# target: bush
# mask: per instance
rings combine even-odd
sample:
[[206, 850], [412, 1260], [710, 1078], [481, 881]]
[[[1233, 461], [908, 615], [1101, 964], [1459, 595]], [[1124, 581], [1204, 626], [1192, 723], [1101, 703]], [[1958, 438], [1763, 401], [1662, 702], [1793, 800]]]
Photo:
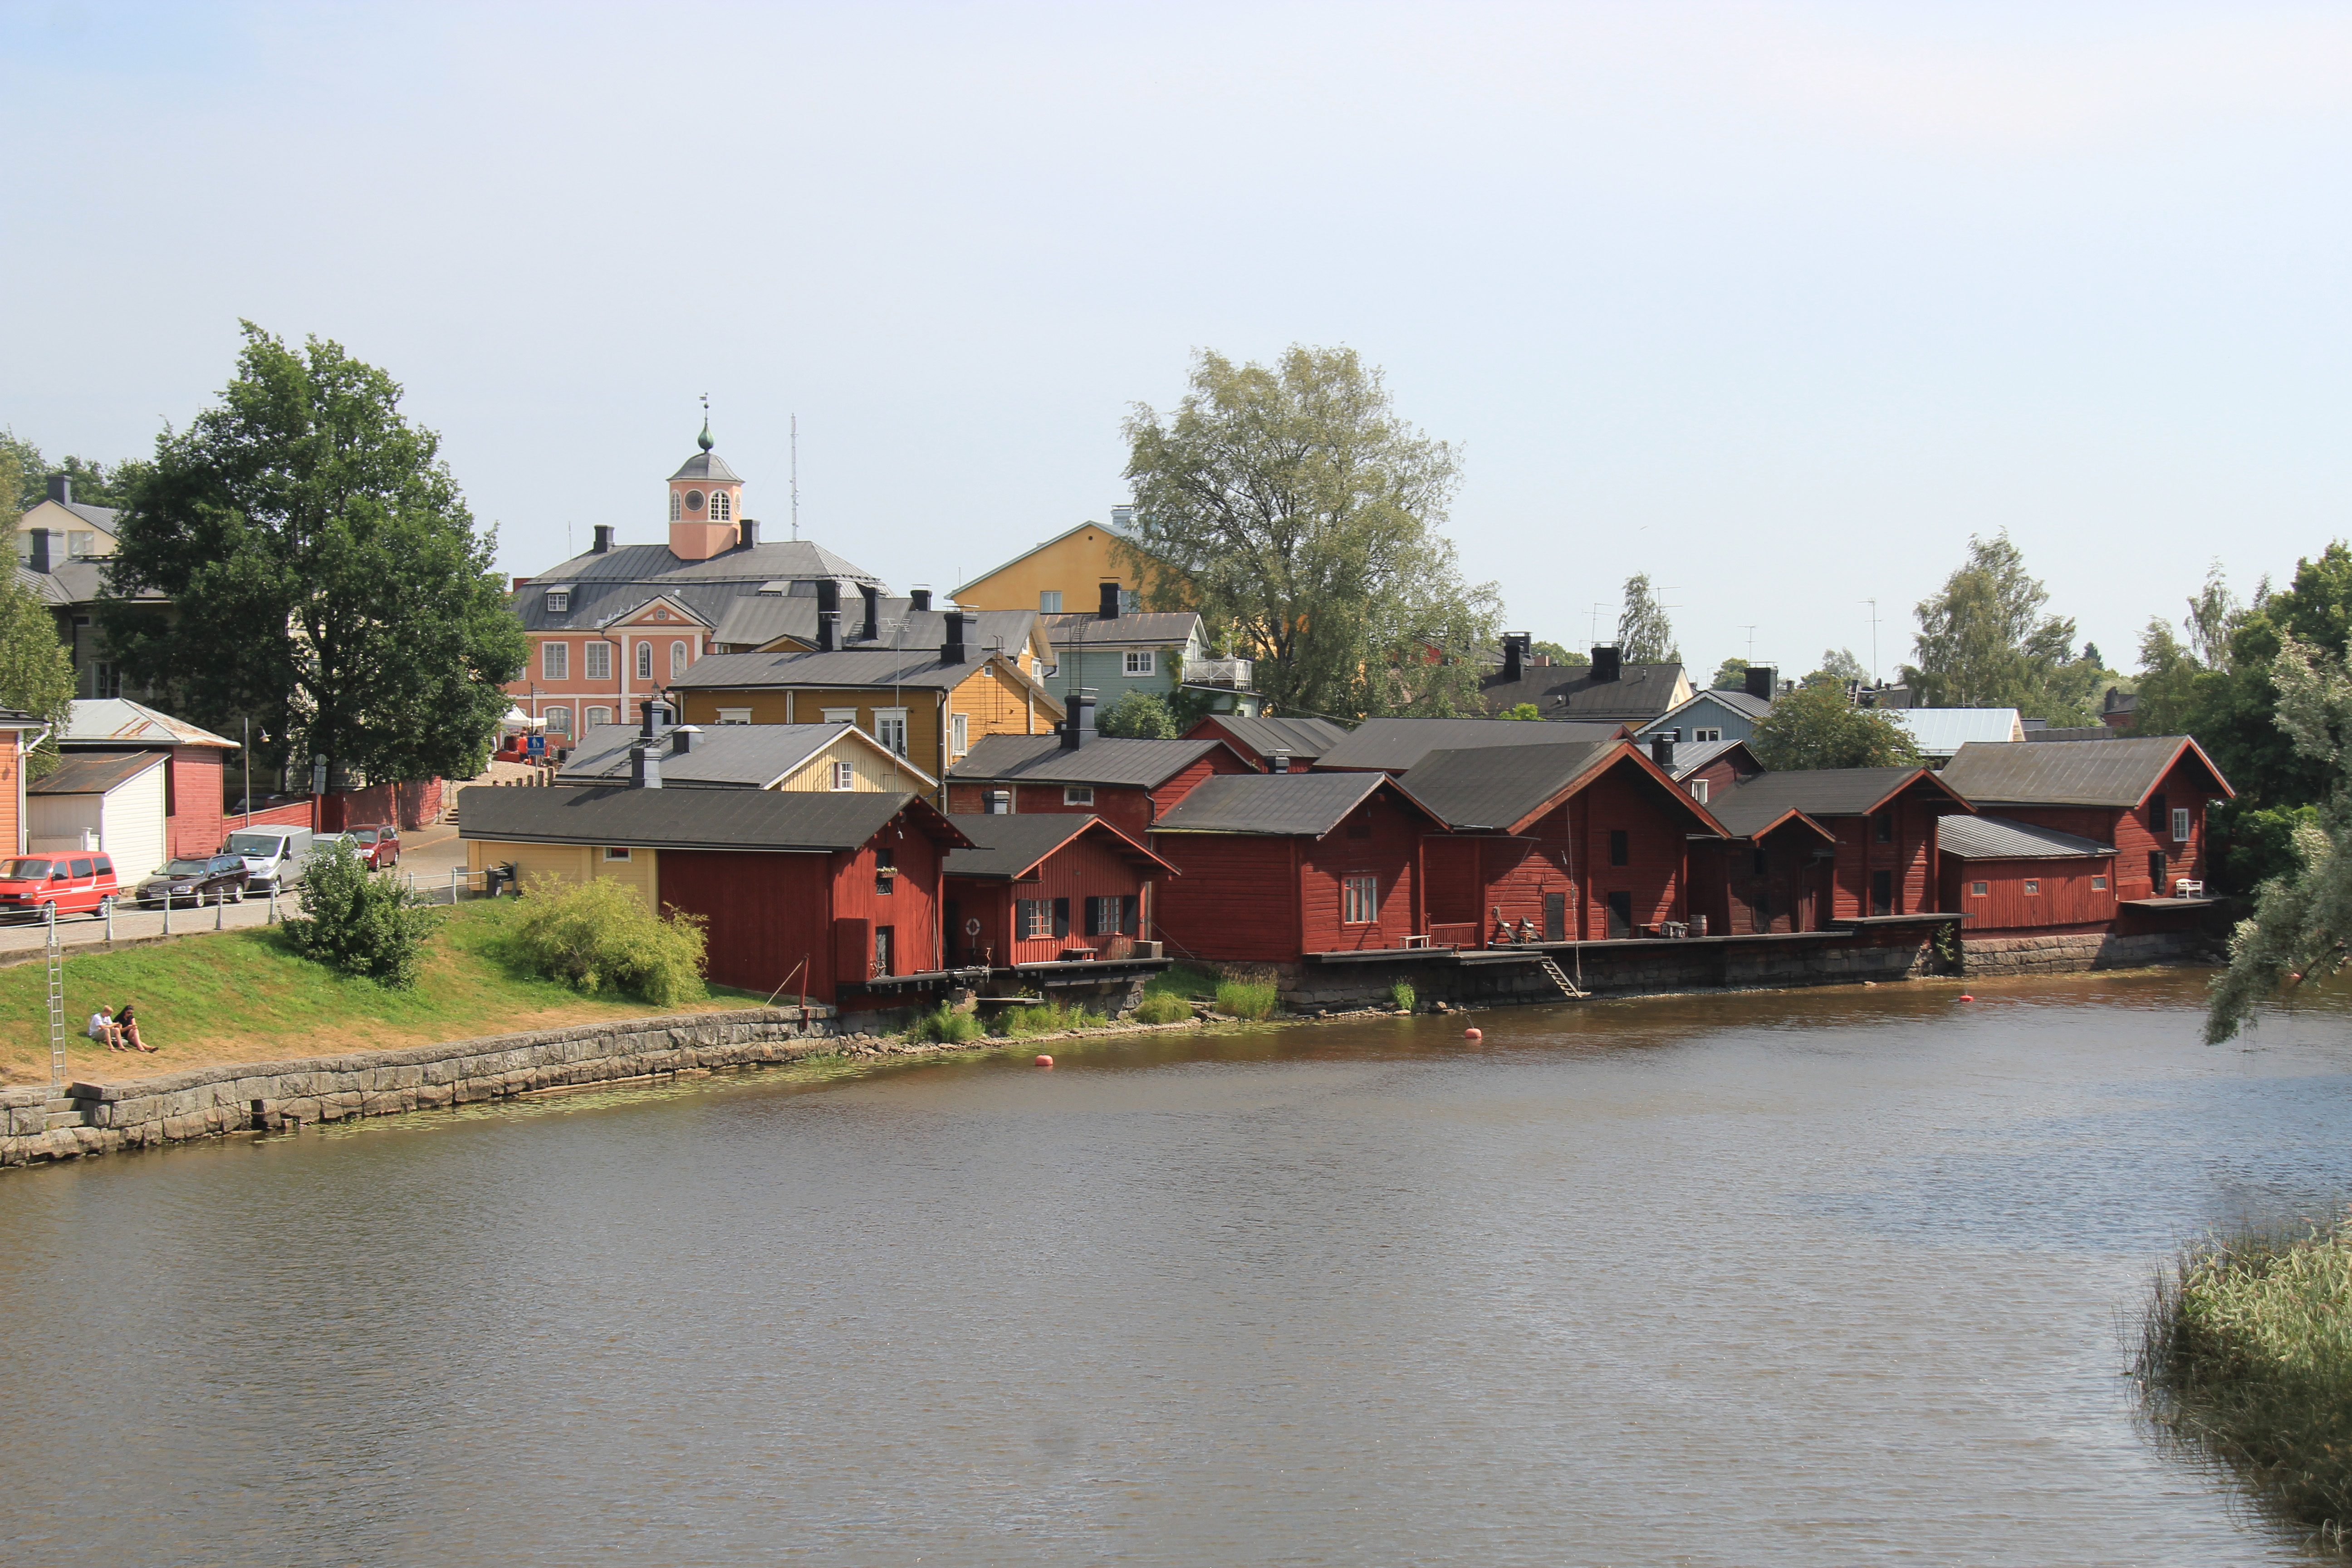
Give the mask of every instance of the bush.
[[1175, 718], [1164, 699], [1148, 692], [1131, 691], [1097, 714], [1097, 732], [1103, 737], [1149, 739], [1177, 739], [1181, 732]]
[[1400, 1010], [1409, 1013], [1414, 1011], [1417, 1005], [1417, 993], [1415, 987], [1408, 981], [1401, 979], [1392, 983], [1390, 993], [1391, 1004]]
[[2150, 1417], [2163, 1435], [2222, 1463], [2238, 1477], [2266, 1512], [2344, 1543], [2352, 1522], [2352, 1220], [2331, 1231], [2256, 1228], [2192, 1245], [2158, 1280], [2146, 1314], [2137, 1367]]
[[415, 984], [422, 963], [422, 948], [438, 924], [441, 917], [391, 876], [373, 873], [350, 844], [339, 841], [310, 861], [300, 890], [301, 915], [283, 923], [284, 938], [296, 952], [346, 973], [373, 979], [390, 989], [407, 989]]
[[1133, 1011], [1131, 1016], [1137, 1021], [1149, 1024], [1168, 1024], [1191, 1019], [1194, 1015], [1191, 1003], [1184, 997], [1166, 992], [1151, 993], [1148, 992], [1143, 1000]]
[[1216, 986], [1214, 1004], [1217, 1011], [1236, 1018], [1257, 1019], [1270, 1016], [1277, 1004], [1276, 989], [1274, 984], [1225, 981]]
[[675, 911], [667, 918], [656, 916], [631, 887], [612, 878], [601, 878], [530, 894], [511, 935], [512, 957], [534, 973], [569, 984], [586, 995], [614, 990], [634, 994], [655, 1005], [674, 1005], [703, 999], [707, 938], [703, 918]]
[[1012, 1007], [1005, 1010], [998, 1021], [997, 1031], [1006, 1037], [1029, 1036], [1103, 1026], [1106, 1019], [1079, 1006], [1052, 1004]]
[[977, 1016], [969, 1013], [959, 1013], [943, 1004], [938, 1009], [917, 1018], [904, 1034], [908, 1041], [959, 1045], [982, 1037], [987, 1031]]

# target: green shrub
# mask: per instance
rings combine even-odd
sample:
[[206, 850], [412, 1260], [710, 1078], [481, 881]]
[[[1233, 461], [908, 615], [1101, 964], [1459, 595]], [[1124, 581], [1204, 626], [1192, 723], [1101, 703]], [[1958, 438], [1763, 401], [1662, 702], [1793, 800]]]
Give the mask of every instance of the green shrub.
[[440, 922], [440, 915], [389, 875], [373, 873], [350, 844], [340, 840], [310, 861], [300, 890], [301, 915], [283, 922], [283, 938], [296, 952], [348, 974], [372, 979], [391, 989], [407, 989], [415, 984], [421, 966], [423, 946]]
[[1391, 984], [1390, 994], [1391, 1004], [1400, 1010], [1409, 1013], [1414, 1011], [1417, 1005], [1417, 993], [1415, 988], [1408, 980], [1399, 979]]
[[655, 914], [633, 888], [614, 879], [600, 878], [530, 895], [511, 933], [511, 956], [530, 971], [568, 984], [587, 995], [608, 991], [626, 992], [656, 1005], [675, 1005], [703, 999], [707, 939], [704, 919], [675, 910], [667, 919]]
[[1226, 980], [1216, 986], [1214, 1004], [1217, 1011], [1236, 1018], [1257, 1019], [1269, 1016], [1276, 1008], [1277, 998], [1276, 986], [1271, 983], [1250, 983]]
[[982, 1037], [987, 1031], [977, 1016], [969, 1013], [959, 1013], [943, 1004], [938, 1009], [917, 1018], [904, 1035], [908, 1041], [953, 1045], [966, 1043]]
[[1163, 992], [1148, 994], [1130, 1016], [1137, 1021], [1149, 1024], [1169, 1024], [1190, 1019], [1194, 1016], [1191, 1002], [1181, 996]]
[[1213, 975], [1186, 965], [1178, 964], [1150, 977], [1146, 985], [1147, 994], [1168, 994], [1196, 1001], [1210, 1001], [1215, 994], [1217, 981]]
[[1073, 1029], [1101, 1026], [1106, 1021], [1102, 1016], [1076, 1005], [1045, 1004], [1037, 1005], [1023, 1005], [1005, 1009], [997, 1021], [996, 1031], [1007, 1037], [1061, 1032]]
[[2228, 1467], [2266, 1513], [2313, 1528], [2340, 1545], [2352, 1532], [2352, 1221], [2332, 1231], [2256, 1228], [2192, 1245], [2158, 1281], [2145, 1321], [2137, 1367], [2148, 1411], [2159, 1433]]
[[1097, 733], [1108, 738], [1177, 739], [1181, 731], [1167, 702], [1156, 694], [1132, 690], [1101, 711], [1097, 721]]

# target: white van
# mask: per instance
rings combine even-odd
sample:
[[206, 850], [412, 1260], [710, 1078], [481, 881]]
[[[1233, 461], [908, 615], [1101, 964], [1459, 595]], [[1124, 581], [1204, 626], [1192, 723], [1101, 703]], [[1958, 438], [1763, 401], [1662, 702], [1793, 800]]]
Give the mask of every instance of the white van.
[[314, 836], [310, 828], [274, 827], [243, 829], [229, 835], [223, 853], [237, 855], [245, 860], [248, 889], [260, 893], [279, 892], [303, 880], [303, 860], [312, 847]]

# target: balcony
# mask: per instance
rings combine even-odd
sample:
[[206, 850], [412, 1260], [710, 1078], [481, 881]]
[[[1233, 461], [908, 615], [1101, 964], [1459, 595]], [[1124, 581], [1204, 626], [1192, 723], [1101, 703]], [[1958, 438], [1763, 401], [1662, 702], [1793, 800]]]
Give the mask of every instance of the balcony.
[[1245, 658], [1189, 658], [1184, 661], [1182, 679], [1184, 685], [1214, 688], [1236, 691], [1253, 690], [1253, 661]]

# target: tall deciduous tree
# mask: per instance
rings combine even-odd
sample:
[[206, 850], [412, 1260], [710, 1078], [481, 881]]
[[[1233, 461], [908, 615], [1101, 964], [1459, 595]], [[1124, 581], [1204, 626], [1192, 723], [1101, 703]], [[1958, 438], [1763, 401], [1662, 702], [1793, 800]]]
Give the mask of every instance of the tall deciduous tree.
[[1647, 574], [1637, 574], [1626, 580], [1616, 637], [1622, 661], [1632, 664], [1681, 663], [1681, 655], [1665, 608], [1659, 604]]
[[1919, 764], [1921, 757], [1910, 734], [1885, 711], [1857, 707], [1835, 686], [1808, 685], [1777, 700], [1770, 713], [1757, 724], [1749, 744], [1768, 770], [1790, 771]]
[[[247, 321], [235, 379], [184, 431], [160, 437], [154, 465], [135, 485], [100, 615], [109, 643], [132, 677], [165, 688], [195, 721], [222, 724], [247, 713], [288, 743], [296, 765], [320, 757], [373, 781], [472, 776], [481, 770], [509, 700], [500, 689], [522, 669], [528, 644], [492, 565], [493, 539], [478, 531], [432, 433], [399, 413], [400, 387], [386, 374], [314, 337], [299, 353]], [[139, 589], [157, 590], [176, 607], [170, 619], [130, 601]]]
[[1802, 679], [1807, 686], [1826, 685], [1842, 689], [1853, 683], [1868, 684], [1870, 673], [1850, 649], [1825, 649], [1818, 667]]
[[1710, 680], [1710, 689], [1736, 690], [1744, 689], [1747, 672], [1750, 662], [1744, 658], [1731, 657], [1723, 660]]
[[1501, 604], [1495, 585], [1465, 583], [1451, 542], [1439, 531], [1457, 479], [1454, 449], [1398, 418], [1380, 374], [1349, 350], [1292, 346], [1275, 365], [1239, 364], [1206, 350], [1196, 354], [1186, 395], [1166, 416], [1139, 405], [1125, 424], [1135, 505], [1134, 534], [1118, 546], [1153, 607], [1192, 606], [1257, 658], [1256, 684], [1276, 710], [1335, 715], [1461, 712], [1474, 708], [1482, 665], [1447, 656], [1495, 642]]
[[11, 523], [25, 510], [46, 499], [47, 477], [55, 471], [71, 479], [73, 499], [79, 503], [113, 508], [122, 507], [146, 465], [135, 459], [109, 466], [68, 455], [52, 467], [36, 444], [16, 436], [13, 430], [0, 430], [0, 525]]
[[2020, 552], [2004, 533], [1989, 540], [1971, 537], [1968, 560], [1948, 577], [1941, 591], [1916, 606], [1921, 628], [1914, 643], [1918, 662], [1904, 670], [1924, 707], [2019, 707], [2058, 722], [2077, 719], [2079, 700], [2059, 673], [2074, 663], [2075, 622], [2043, 613], [2049, 597], [2044, 586], [2027, 573]]
[[0, 582], [0, 705], [33, 715], [50, 726], [50, 734], [26, 759], [26, 777], [38, 778], [54, 770], [62, 757], [56, 739], [69, 720], [76, 677], [68, 649], [60, 638], [55, 615], [50, 606], [12, 573]]

